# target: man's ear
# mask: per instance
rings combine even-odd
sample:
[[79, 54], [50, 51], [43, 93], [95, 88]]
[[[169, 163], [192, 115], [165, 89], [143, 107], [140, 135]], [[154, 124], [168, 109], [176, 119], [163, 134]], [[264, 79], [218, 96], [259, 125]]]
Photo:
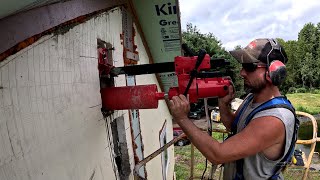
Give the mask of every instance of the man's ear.
[[265, 76], [266, 81], [270, 82], [271, 84], [272, 82], [272, 81], [269, 74], [269, 71], [266, 71]]

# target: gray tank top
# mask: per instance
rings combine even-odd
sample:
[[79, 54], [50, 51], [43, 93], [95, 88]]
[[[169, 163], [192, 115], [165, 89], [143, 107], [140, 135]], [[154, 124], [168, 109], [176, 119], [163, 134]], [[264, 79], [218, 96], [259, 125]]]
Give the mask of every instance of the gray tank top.
[[[245, 180], [255, 180], [266, 179], [270, 178], [273, 174], [273, 170], [277, 163], [281, 161], [286, 154], [290, 147], [292, 139], [295, 121], [294, 114], [289, 110], [285, 108], [273, 108], [256, 113], [251, 121], [254, 121], [254, 119], [265, 116], [272, 116], [276, 117], [282, 121], [285, 126], [286, 135], [285, 150], [282, 156], [277, 160], [271, 160], [264, 156], [265, 155], [261, 152], [254, 155], [244, 158], [243, 173]], [[249, 114], [253, 110], [261, 104], [259, 103], [253, 103], [250, 101], [246, 109], [240, 117], [237, 128], [237, 132], [242, 131], [245, 127], [245, 119]], [[223, 180], [233, 180], [235, 176], [236, 172], [236, 162], [224, 163], [224, 167]], [[278, 179], [284, 179], [281, 173]], [[245, 104], [243, 103], [239, 108], [243, 108], [241, 107]]]

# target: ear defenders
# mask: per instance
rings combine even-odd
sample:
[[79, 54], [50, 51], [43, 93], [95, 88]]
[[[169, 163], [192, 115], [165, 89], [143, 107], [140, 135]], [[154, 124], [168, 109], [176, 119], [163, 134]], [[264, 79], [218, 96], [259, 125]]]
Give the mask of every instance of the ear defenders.
[[272, 60], [272, 62], [269, 61], [269, 57], [272, 51], [275, 50], [279, 50], [279, 51], [283, 57], [284, 60], [283, 60], [285, 63], [286, 59], [281, 50], [281, 47], [279, 43], [274, 39], [268, 39], [272, 47], [267, 56], [267, 65], [269, 76], [271, 80], [273, 85], [278, 86], [285, 80], [287, 74], [286, 71], [286, 67], [284, 63], [279, 60]]

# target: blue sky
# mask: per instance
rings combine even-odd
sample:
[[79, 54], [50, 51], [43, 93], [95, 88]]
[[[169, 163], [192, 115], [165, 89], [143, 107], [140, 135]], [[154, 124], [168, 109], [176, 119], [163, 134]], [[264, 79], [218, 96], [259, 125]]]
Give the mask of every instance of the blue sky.
[[259, 38], [281, 38], [285, 40], [297, 40], [299, 31], [303, 28], [304, 24], [310, 22], [317, 24], [320, 20], [320, 0], [260, 0], [179, 0], [180, 4], [181, 20], [182, 29], [186, 30], [186, 23], [189, 22], [198, 27], [202, 33], [212, 32], [222, 43], [227, 50], [231, 50], [237, 45], [245, 46], [254, 39]]

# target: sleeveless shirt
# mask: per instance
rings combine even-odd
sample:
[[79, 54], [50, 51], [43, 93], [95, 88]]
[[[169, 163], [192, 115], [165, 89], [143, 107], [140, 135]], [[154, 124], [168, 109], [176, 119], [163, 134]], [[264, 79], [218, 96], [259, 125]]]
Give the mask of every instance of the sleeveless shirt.
[[[271, 177], [274, 173], [273, 171], [278, 162], [280, 162], [286, 154], [289, 149], [291, 142], [293, 134], [295, 119], [294, 114], [289, 110], [285, 108], [273, 108], [267, 110], [261, 111], [255, 114], [251, 121], [253, 121], [257, 118], [267, 116], [272, 116], [277, 118], [282, 121], [285, 127], [285, 150], [280, 158], [276, 160], [271, 160], [264, 156], [263, 152], [260, 152], [254, 155], [244, 158], [243, 173], [245, 180], [254, 180], [267, 179]], [[237, 127], [237, 134], [245, 128], [245, 119], [250, 113], [252, 111], [262, 103], [252, 103], [252, 99], [248, 106], [244, 111], [240, 117]], [[233, 180], [235, 176], [236, 172], [236, 162], [225, 163], [224, 167], [223, 180]], [[277, 179], [283, 179], [282, 172]], [[239, 108], [243, 106], [245, 101], [244, 101]]]

